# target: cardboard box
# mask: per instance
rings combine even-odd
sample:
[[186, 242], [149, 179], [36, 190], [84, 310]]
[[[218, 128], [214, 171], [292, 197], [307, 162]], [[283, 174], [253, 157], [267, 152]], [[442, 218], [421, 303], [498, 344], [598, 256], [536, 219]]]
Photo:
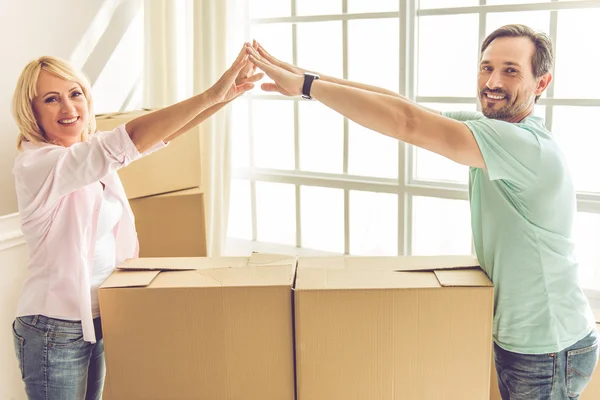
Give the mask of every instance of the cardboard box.
[[[580, 397], [580, 400], [596, 400], [600, 399], [600, 363], [596, 368], [589, 384], [584, 391]], [[490, 400], [501, 400], [500, 392], [499, 392], [496, 369], [494, 364], [492, 363], [491, 373]], [[598, 331], [600, 331], [600, 323], [598, 323], [597, 326]], [[597, 316], [597, 321], [599, 319]]]
[[171, 400], [192, 399], [229, 400], [234, 399], [257, 400], [294, 400], [293, 332], [292, 327], [292, 287], [297, 259], [288, 256], [265, 254], [254, 254], [250, 257], [210, 258], [156, 258], [129, 260], [110, 276], [99, 291], [107, 368], [105, 399], [132, 400], [167, 399]]
[[[195, 127], [172, 142], [165, 148], [140, 159], [119, 170], [119, 174], [129, 200], [141, 197], [164, 193], [202, 186], [201, 177], [201, 144], [200, 127]], [[118, 126], [138, 117], [153, 111], [154, 110], [139, 110], [130, 112], [100, 115], [96, 116], [97, 130], [102, 131], [113, 130]]]
[[431, 399], [481, 400], [489, 396], [492, 336], [493, 286], [474, 258], [450, 256], [446, 257], [331, 257], [299, 259], [295, 290], [295, 313], [297, 400]]
[[204, 195], [201, 187], [182, 191], [130, 200], [130, 204], [135, 217], [136, 228], [140, 245], [140, 257], [199, 257], [207, 255]]

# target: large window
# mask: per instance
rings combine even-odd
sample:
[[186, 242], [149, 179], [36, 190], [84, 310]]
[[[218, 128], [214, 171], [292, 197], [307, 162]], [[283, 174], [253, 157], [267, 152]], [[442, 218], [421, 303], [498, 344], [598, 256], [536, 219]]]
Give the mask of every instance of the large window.
[[[590, 50], [589, 44], [600, 42], [600, 3], [591, 1], [550, 1], [528, 2], [513, 0], [327, 0], [249, 0], [247, 36], [259, 40], [272, 54], [301, 67], [391, 89], [438, 110], [475, 110], [478, 106], [475, 99], [479, 45], [488, 33], [506, 23], [523, 23], [548, 33], [557, 47], [554, 80], [535, 109], [557, 137], [568, 158], [578, 192], [578, 210], [575, 229], [577, 255], [581, 263], [583, 286], [600, 291], [600, 180], [595, 173], [600, 170], [596, 149], [600, 148], [600, 129], [593, 119], [600, 114], [600, 83], [587, 72], [600, 64], [600, 52]], [[234, 174], [229, 232], [231, 237], [338, 253], [372, 255], [469, 253], [472, 249], [467, 188], [467, 168], [429, 152], [411, 147], [352, 123], [318, 103], [255, 91], [234, 104]]]

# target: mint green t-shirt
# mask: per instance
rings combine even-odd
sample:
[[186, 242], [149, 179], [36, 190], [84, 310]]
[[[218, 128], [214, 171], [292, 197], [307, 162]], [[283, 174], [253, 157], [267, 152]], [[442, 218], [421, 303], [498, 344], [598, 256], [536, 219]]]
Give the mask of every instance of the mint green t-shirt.
[[486, 169], [470, 168], [469, 184], [472, 230], [478, 261], [495, 285], [495, 296], [493, 333], [495, 342], [505, 350], [526, 354], [541, 354], [561, 351], [585, 337], [595, 327], [593, 314], [579, 283], [577, 262], [574, 257], [572, 230], [576, 201], [574, 186], [563, 155], [541, 117], [529, 116], [519, 123], [511, 123], [487, 118], [478, 112], [447, 112], [442, 115], [464, 122], [473, 133], [485, 161]]

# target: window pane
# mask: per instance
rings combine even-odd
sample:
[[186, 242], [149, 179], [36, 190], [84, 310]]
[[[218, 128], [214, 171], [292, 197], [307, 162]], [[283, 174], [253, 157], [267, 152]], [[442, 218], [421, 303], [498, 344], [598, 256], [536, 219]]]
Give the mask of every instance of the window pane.
[[342, 25], [341, 21], [334, 21], [332, 22], [321, 22], [297, 24], [297, 59], [297, 63], [300, 67], [320, 73], [340, 77], [343, 75], [343, 69], [342, 62], [343, 58], [342, 47]]
[[348, 13], [367, 13], [376, 12], [399, 11], [399, 0], [371, 0], [367, 1], [363, 0], [348, 0]]
[[358, 175], [397, 179], [398, 174], [398, 141], [392, 138], [365, 128], [349, 120], [349, 146], [348, 173], [352, 175]]
[[600, 248], [598, 245], [598, 238], [600, 238], [600, 214], [595, 214], [582, 212], [578, 212], [575, 218], [574, 231], [575, 247], [576, 257], [579, 263], [579, 269], [580, 281], [583, 287], [590, 289], [600, 290]]
[[595, 69], [600, 63], [600, 53], [596, 44], [600, 42], [600, 30], [597, 25], [600, 18], [600, 9], [587, 9], [583, 10], [563, 10], [558, 12], [558, 31], [556, 44], [555, 97], [572, 98], [600, 98], [600, 79], [591, 79], [586, 71], [591, 68]]
[[296, 15], [300, 16], [313, 15], [321, 15], [342, 14], [342, 0], [329, 0], [325, 1], [321, 0], [296, 0]]
[[412, 255], [419, 255], [472, 254], [471, 243], [470, 212], [468, 201], [416, 196], [413, 199], [413, 210]]
[[533, 11], [527, 12], [522, 11], [518, 12], [513, 12], [491, 13], [487, 14], [486, 36], [499, 27], [510, 24], [522, 24], [543, 32], [549, 35], [550, 21], [550, 11]]
[[265, 18], [280, 17], [291, 16], [291, 0], [249, 0], [248, 2], [250, 10], [249, 9], [250, 18]]
[[479, 0], [418, 0], [418, 7], [421, 9], [444, 8], [460, 7], [469, 6], [475, 6], [479, 5]]
[[294, 149], [293, 102], [288, 100], [252, 100], [253, 137], [254, 147], [254, 164], [256, 167], [281, 169], [293, 169], [295, 165], [294, 158]]
[[397, 195], [384, 193], [377, 193], [361, 191], [349, 191], [350, 255], [381, 255], [394, 256], [398, 254], [398, 213]]
[[257, 233], [257, 241], [292, 245], [296, 246], [295, 185], [264, 182], [256, 182]]
[[554, 110], [553, 126], [552, 130], [567, 158], [576, 190], [600, 192], [600, 179], [598, 179], [598, 171], [600, 171], [600, 158], [597, 151], [600, 147], [600, 127], [597, 123], [597, 119], [600, 114], [600, 107], [578, 107], [556, 106]]
[[230, 204], [228, 222], [228, 237], [240, 238], [250, 240], [252, 239], [251, 212], [251, 203], [250, 182], [246, 180], [236, 179], [232, 179], [230, 190]]
[[330, 173], [343, 173], [343, 116], [318, 102], [312, 101], [299, 101], [299, 131], [300, 169], [310, 171]]
[[[462, 183], [468, 183], [468, 167], [457, 163], [437, 154], [424, 149], [412, 146], [414, 156], [413, 159], [413, 179], [431, 181], [448, 181]], [[423, 103], [422, 105], [431, 109], [441, 111], [476, 111], [476, 104], [470, 104], [431, 103]]]
[[478, 14], [467, 14], [463, 15], [419, 17], [418, 74], [418, 96], [454, 96], [471, 97], [476, 94], [478, 50]]
[[249, 115], [248, 111], [249, 101], [246, 99], [239, 99], [231, 104], [233, 118], [231, 119], [232, 139], [232, 167], [237, 168], [250, 166], [249, 159]]
[[[372, 20], [354, 20], [348, 21], [348, 76], [351, 80], [385, 88], [397, 93], [399, 89], [399, 24], [398, 19], [376, 19]], [[385, 45], [374, 45], [382, 42]]]
[[340, 253], [344, 253], [344, 192], [340, 189], [325, 188], [319, 187], [302, 186], [300, 199], [301, 203], [301, 221], [302, 247], [306, 248]]

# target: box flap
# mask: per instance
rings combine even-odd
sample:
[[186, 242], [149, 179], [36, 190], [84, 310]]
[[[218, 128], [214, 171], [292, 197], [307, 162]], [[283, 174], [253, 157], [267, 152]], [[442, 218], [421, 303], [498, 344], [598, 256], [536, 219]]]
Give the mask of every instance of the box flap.
[[156, 258], [143, 258], [129, 259], [117, 267], [119, 270], [150, 270], [177, 271], [202, 269], [223, 268], [235, 268], [247, 266], [248, 261], [248, 257], [217, 257], [213, 258], [205, 257], [158, 257]]
[[193, 196], [203, 194], [205, 192], [203, 187], [195, 187], [195, 188], [179, 190], [177, 191], [166, 193], [156, 195], [152, 195], [141, 197], [140, 198], [140, 199], [152, 197], [153, 198], [163, 198], [174, 197], [189, 196]]
[[476, 269], [443, 270], [435, 270], [434, 273], [441, 285], [445, 287], [457, 286], [464, 287], [464, 286], [471, 287], [492, 287], [493, 285], [483, 270], [478, 268]]
[[303, 257], [298, 260], [298, 268], [342, 269], [351, 270], [357, 270], [402, 271], [406, 272], [415, 271], [429, 271], [451, 269], [478, 268], [479, 264], [476, 258], [471, 255], [451, 255], [447, 256], [338, 256], [316, 257]]
[[119, 270], [115, 270], [100, 287], [100, 289], [105, 288], [134, 287], [147, 287], [161, 272], [158, 270], [123, 271]]
[[149, 286], [149, 288], [180, 288], [203, 287], [227, 287], [286, 286], [291, 287], [294, 277], [295, 266], [291, 265], [275, 265], [271, 266], [249, 266], [245, 268], [226, 268], [204, 269], [189, 271], [162, 272]]
[[276, 254], [264, 253], [253, 252], [250, 257], [248, 261], [248, 266], [257, 265], [296, 265], [298, 258], [297, 256]]
[[408, 272], [356, 270], [352, 271], [335, 269], [306, 268], [298, 271], [295, 288], [297, 290], [342, 289], [398, 289], [421, 288], [440, 288], [441, 286], [438, 280], [432, 272]]
[[143, 258], [129, 259], [122, 263], [102, 287], [118, 287], [145, 286], [153, 288], [162, 287], [186, 287], [245, 286], [291, 286], [294, 278], [297, 256], [258, 253], [254, 253], [249, 257], [175, 257]]
[[448, 269], [470, 268], [479, 267], [479, 263], [475, 257], [470, 255], [466, 256], [451, 255], [447, 256], [413, 256], [367, 257], [347, 256], [345, 262], [347, 269], [359, 269], [392, 270], [409, 272], [410, 271], [430, 271]]

